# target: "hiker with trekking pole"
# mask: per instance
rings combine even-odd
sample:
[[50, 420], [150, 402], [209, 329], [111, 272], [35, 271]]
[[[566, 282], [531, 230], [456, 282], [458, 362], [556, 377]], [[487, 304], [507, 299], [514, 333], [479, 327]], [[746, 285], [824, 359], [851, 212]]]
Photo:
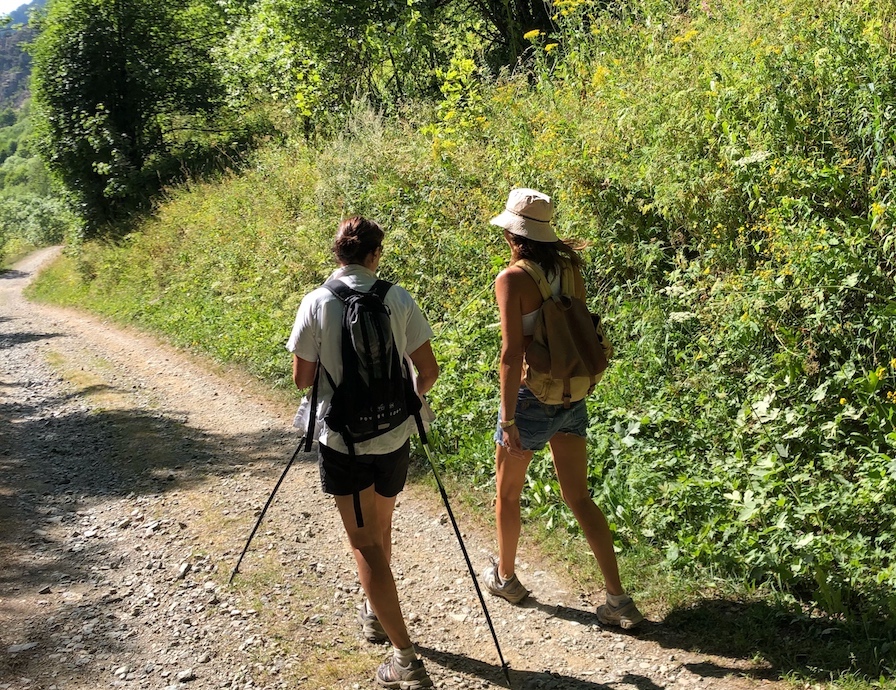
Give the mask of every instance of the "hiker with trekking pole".
[[603, 574], [607, 601], [595, 610], [599, 622], [627, 629], [637, 626], [644, 618], [621, 584], [611, 531], [603, 513], [593, 500], [588, 486], [586, 444], [588, 419], [585, 399], [601, 376], [612, 350], [604, 335], [598, 317], [588, 312], [578, 246], [560, 240], [552, 226], [553, 208], [551, 198], [535, 189], [512, 189], [503, 212], [489, 222], [501, 228], [510, 250], [510, 265], [499, 274], [495, 283], [502, 338], [500, 362], [500, 400], [496, 432], [496, 515], [498, 558], [482, 575], [487, 591], [516, 605], [530, 594], [514, 572], [521, 527], [520, 499], [528, 468], [534, 454], [549, 445], [562, 496], [578, 522]]
[[307, 426], [306, 442], [319, 441], [319, 463], [322, 491], [333, 496], [356, 560], [360, 582], [367, 597], [357, 612], [363, 635], [371, 642], [392, 642], [392, 654], [377, 670], [376, 680], [382, 687], [409, 690], [433, 687], [430, 678], [409, 637], [391, 568], [392, 544], [392, 518], [397, 495], [405, 486], [410, 456], [410, 436], [415, 432], [424, 394], [431, 389], [440, 372], [430, 342], [434, 332], [413, 298], [404, 288], [378, 279], [376, 274], [383, 252], [384, 231], [376, 222], [357, 216], [341, 222], [332, 248], [339, 267], [323, 285], [303, 297], [287, 347], [293, 354], [293, 380], [299, 389], [313, 388], [300, 407], [295, 426]]

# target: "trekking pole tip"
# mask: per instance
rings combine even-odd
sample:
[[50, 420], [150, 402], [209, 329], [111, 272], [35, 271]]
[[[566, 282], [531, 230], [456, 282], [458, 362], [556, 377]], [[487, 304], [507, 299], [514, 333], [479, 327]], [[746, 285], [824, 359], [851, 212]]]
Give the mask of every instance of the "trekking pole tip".
[[510, 679], [509, 668], [506, 662], [502, 666], [502, 670], [507, 683], [507, 687], [512, 689], [512, 685]]

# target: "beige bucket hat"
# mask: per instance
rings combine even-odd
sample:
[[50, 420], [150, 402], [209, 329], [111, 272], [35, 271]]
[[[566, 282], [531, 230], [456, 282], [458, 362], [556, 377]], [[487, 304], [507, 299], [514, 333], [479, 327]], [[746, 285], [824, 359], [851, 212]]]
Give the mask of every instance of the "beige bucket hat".
[[551, 224], [553, 213], [553, 205], [550, 197], [536, 190], [527, 188], [521, 188], [510, 191], [504, 212], [491, 219], [490, 224], [500, 227], [514, 234], [519, 235], [538, 242], [555, 242], [560, 241]]

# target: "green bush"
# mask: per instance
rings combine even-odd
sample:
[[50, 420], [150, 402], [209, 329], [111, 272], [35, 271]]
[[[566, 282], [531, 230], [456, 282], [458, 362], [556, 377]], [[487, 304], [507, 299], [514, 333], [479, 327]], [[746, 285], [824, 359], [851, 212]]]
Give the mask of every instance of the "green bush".
[[[592, 485], [622, 544], [653, 545], [679, 570], [704, 568], [745, 582], [768, 583], [830, 613], [896, 613], [896, 576], [892, 563], [896, 493], [896, 350], [892, 208], [896, 57], [891, 3], [792, 0], [776, 4], [711, 0], [679, 11], [680, 3], [636, 2], [609, 14], [598, 1], [558, 1], [557, 35], [530, 34], [531, 48], [514, 73], [490, 84], [469, 55], [440, 70], [443, 98], [392, 120], [359, 106], [339, 136], [315, 146], [289, 142], [263, 147], [246, 170], [215, 183], [192, 183], [172, 191], [153, 219], [119, 243], [84, 245], [73, 261], [84, 281], [68, 298], [166, 332], [175, 340], [247, 366], [276, 385], [289, 385], [285, 340], [301, 295], [326, 277], [331, 265], [327, 247], [340, 217], [359, 212], [381, 221], [388, 229], [384, 276], [402, 282], [419, 298], [436, 331], [434, 346], [444, 373], [431, 398], [440, 417], [432, 435], [452, 471], [478, 488], [491, 486], [499, 336], [491, 284], [509, 256], [502, 238], [487, 225], [513, 185], [538, 187], [554, 195], [560, 233], [586, 240], [591, 307], [603, 313], [618, 354], [589, 404]], [[570, 514], [562, 505], [549, 462], [535, 461], [524, 498], [526, 514], [575, 532]]]
[[54, 198], [34, 196], [0, 196], [0, 261], [4, 256], [4, 249], [9, 242], [16, 240], [28, 246], [38, 247], [61, 243], [65, 237], [73, 233], [77, 225], [73, 215], [63, 202]]

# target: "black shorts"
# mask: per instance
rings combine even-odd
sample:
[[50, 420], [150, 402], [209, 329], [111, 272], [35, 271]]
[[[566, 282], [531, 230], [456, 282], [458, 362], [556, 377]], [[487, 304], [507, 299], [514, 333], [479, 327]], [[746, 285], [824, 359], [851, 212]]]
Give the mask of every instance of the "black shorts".
[[351, 495], [373, 485], [377, 494], [389, 498], [396, 496], [402, 491], [406, 482], [409, 463], [410, 440], [407, 440], [398, 450], [382, 455], [358, 455], [353, 461], [350, 456], [323, 445], [319, 445], [319, 466], [322, 490], [328, 494], [339, 496]]

